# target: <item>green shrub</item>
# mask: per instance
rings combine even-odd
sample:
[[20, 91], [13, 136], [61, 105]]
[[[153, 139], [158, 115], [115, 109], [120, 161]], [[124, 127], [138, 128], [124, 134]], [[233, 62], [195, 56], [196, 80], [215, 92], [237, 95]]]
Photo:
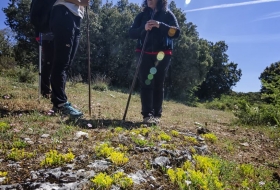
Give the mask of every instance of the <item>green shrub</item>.
[[29, 65], [22, 67], [16, 66], [12, 68], [6, 69], [5, 68], [4, 72], [3, 72], [5, 76], [16, 79], [17, 81], [25, 83], [32, 83], [36, 81], [37, 74], [35, 72], [36, 68], [35, 66], [30, 64], [31, 65]]
[[16, 64], [15, 59], [11, 57], [7, 56], [0, 56], [0, 70], [10, 69], [14, 69], [14, 68]]
[[245, 101], [240, 101], [234, 112], [234, 115], [238, 118], [238, 122], [242, 124], [251, 125], [270, 125], [268, 126], [274, 125], [278, 125], [279, 127], [280, 115], [279, 110], [279, 106], [270, 104], [262, 104], [257, 106], [251, 105], [247, 102], [244, 100]]
[[94, 90], [103, 91], [107, 91], [108, 89], [109, 84], [110, 82], [110, 78], [106, 77], [106, 75], [104, 75], [96, 74], [94, 78], [92, 87]]
[[36, 78], [37, 74], [35, 72], [35, 66], [34, 66], [30, 64], [31, 65], [24, 66], [26, 67], [19, 68], [19, 66], [16, 70], [18, 79], [19, 82], [28, 83], [32, 83], [36, 81]]

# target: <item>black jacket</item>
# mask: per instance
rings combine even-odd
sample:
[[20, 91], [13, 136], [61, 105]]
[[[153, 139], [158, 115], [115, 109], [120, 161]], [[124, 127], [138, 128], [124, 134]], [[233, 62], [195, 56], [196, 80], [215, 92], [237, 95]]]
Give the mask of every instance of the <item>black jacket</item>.
[[[156, 12], [153, 19], [160, 22], [160, 26], [159, 28], [153, 27], [151, 31], [149, 31], [148, 38], [144, 50], [148, 52], [156, 52], [166, 50], [172, 50], [173, 48], [173, 38], [177, 38], [179, 36], [180, 32], [180, 31], [177, 20], [173, 13], [169, 10], [163, 10]], [[129, 34], [130, 38], [134, 39], [138, 39], [137, 44], [137, 49], [142, 49], [142, 48], [147, 31], [145, 29], [145, 25], [147, 21], [151, 20], [152, 13], [152, 9], [147, 7], [144, 11], [138, 14], [135, 19], [134, 22], [129, 31]]]

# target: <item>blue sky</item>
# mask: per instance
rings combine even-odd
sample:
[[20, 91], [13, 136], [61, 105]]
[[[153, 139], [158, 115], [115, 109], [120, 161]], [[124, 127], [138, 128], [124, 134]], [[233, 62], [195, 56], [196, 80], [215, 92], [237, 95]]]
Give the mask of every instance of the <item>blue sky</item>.
[[[186, 12], [188, 22], [193, 22], [197, 27], [200, 37], [213, 42], [224, 40], [229, 47], [227, 52], [230, 61], [237, 63], [243, 74], [241, 79], [233, 89], [234, 91], [241, 92], [256, 92], [260, 90], [261, 84], [258, 78], [265, 68], [271, 64], [280, 61], [280, 8], [280, 0], [191, 0], [189, 4], [185, 4], [185, 0], [175, 0], [177, 6]], [[7, 27], [4, 25], [5, 17], [1, 8], [0, 15], [0, 29]], [[2, 8], [7, 6], [9, 1], [7, 0], [0, 0], [0, 7]], [[140, 4], [143, 0], [128, 0], [131, 2]]]

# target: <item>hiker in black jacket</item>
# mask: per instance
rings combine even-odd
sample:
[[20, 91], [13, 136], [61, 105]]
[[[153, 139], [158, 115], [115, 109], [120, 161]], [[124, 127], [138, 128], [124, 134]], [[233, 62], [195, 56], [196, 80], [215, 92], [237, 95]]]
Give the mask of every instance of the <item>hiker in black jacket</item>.
[[[129, 34], [132, 39], [137, 39], [137, 44], [136, 53], [139, 57], [143, 48], [144, 53], [140, 65], [138, 78], [140, 83], [141, 91], [141, 98], [143, 121], [145, 123], [159, 123], [162, 113], [162, 106], [164, 95], [164, 84], [165, 76], [169, 67], [173, 48], [173, 39], [179, 37], [180, 31], [176, 18], [172, 12], [167, 9], [167, 0], [144, 0], [143, 5], [143, 11], [137, 15], [129, 31]], [[147, 33], [148, 31], [146, 46], [142, 48]]]

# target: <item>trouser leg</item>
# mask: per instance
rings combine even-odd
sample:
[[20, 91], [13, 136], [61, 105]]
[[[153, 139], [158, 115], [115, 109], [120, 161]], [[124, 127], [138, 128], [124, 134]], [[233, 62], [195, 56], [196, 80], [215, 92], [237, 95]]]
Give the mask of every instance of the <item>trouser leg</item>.
[[67, 78], [67, 73], [66, 73], [69, 69], [75, 55], [78, 45], [80, 34], [80, 18], [72, 14], [66, 7], [62, 6], [54, 6], [51, 17], [51, 27], [54, 37], [54, 54], [53, 65], [51, 75], [52, 99], [54, 106], [67, 102], [67, 97], [65, 91], [66, 82]]
[[53, 58], [53, 52], [54, 50], [53, 41], [49, 41], [45, 40], [42, 43], [43, 55], [42, 64], [41, 81], [41, 92], [43, 96], [45, 96], [49, 94], [51, 94], [50, 82], [50, 78], [52, 66]]
[[153, 66], [154, 68], [154, 55], [144, 54], [143, 53], [142, 62], [140, 66], [139, 73], [138, 78], [139, 76], [140, 89], [141, 103], [142, 109], [141, 113], [145, 119], [145, 117], [153, 116], [153, 95], [154, 81], [149, 79], [148, 77], [150, 73], [150, 70]]
[[154, 83], [153, 100], [153, 104], [154, 116], [157, 117], [161, 117], [162, 111], [162, 105], [164, 97], [164, 83], [165, 79], [170, 63], [171, 55], [165, 55], [164, 59], [158, 63], [157, 68], [156, 66], [157, 72], [154, 76]]

